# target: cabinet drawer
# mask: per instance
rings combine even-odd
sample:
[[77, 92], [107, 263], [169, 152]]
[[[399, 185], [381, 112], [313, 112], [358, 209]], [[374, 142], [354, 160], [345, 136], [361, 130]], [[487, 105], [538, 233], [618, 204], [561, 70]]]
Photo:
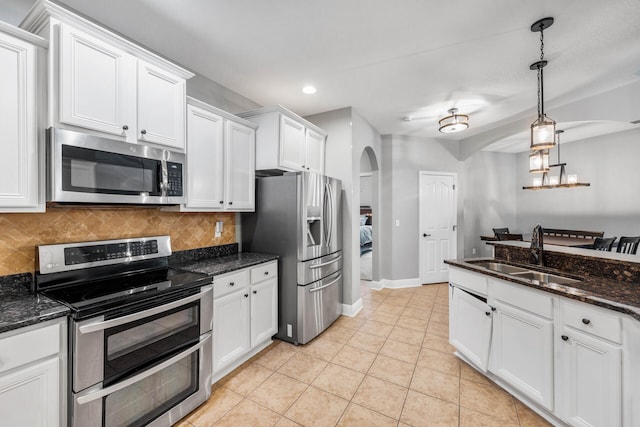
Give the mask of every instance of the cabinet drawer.
[[455, 268], [451, 268], [449, 274], [449, 281], [464, 289], [466, 289], [486, 297], [487, 295], [488, 284], [487, 277], [481, 273], [475, 273], [467, 270]]
[[262, 264], [255, 267], [251, 268], [250, 274], [251, 284], [254, 284], [270, 278], [277, 277], [277, 263], [276, 261], [268, 263]]
[[214, 298], [216, 298], [236, 290], [249, 286], [249, 269], [244, 269], [242, 270], [220, 276], [214, 277]]
[[16, 334], [0, 339], [0, 372], [4, 372], [14, 368], [48, 356], [58, 354], [60, 350], [60, 326], [58, 322], [38, 329], [25, 328], [30, 330], [23, 332], [17, 329]]
[[617, 343], [621, 343], [621, 321], [620, 317], [612, 313], [607, 312], [594, 306], [563, 301], [562, 310], [565, 325]]
[[553, 299], [552, 295], [534, 291], [520, 285], [496, 280], [490, 280], [492, 292], [495, 300], [504, 302], [512, 306], [520, 308], [549, 319], [553, 319]]

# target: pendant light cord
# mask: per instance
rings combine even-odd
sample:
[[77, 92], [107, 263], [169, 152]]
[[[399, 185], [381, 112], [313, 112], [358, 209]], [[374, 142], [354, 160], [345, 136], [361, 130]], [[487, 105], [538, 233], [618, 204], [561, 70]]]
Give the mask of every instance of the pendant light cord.
[[544, 116], [544, 109], [543, 78], [543, 70], [542, 70], [544, 62], [544, 40], [543, 31], [544, 29], [542, 24], [540, 24], [540, 61], [537, 68], [538, 88], [538, 117]]

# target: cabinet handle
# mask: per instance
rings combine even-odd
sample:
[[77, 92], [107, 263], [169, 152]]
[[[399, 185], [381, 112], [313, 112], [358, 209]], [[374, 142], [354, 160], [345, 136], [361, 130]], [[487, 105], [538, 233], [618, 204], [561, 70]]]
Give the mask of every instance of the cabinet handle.
[[232, 205], [234, 203], [231, 201], [230, 200], [229, 205]]
[[255, 290], [253, 290], [253, 294], [257, 294], [257, 291]]
[[141, 129], [141, 134], [144, 135], [148, 132], [147, 131], [143, 129], [142, 131]]
[[563, 341], [567, 341], [569, 338], [568, 336], [564, 335], [561, 336], [561, 337]]
[[223, 204], [224, 202], [225, 201], [221, 200], [220, 199], [219, 204]]
[[305, 169], [305, 165], [302, 165], [302, 169]]
[[243, 297], [248, 298], [249, 296], [249, 294], [247, 293], [243, 295], [245, 296]]
[[267, 271], [265, 271], [264, 274], [267, 275], [270, 273]]
[[310, 167], [305, 168], [308, 170], [310, 170]]
[[432, 234], [423, 233], [423, 237], [430, 237], [431, 235]]
[[486, 311], [488, 312], [485, 312], [486, 316], [491, 316], [491, 312], [490, 311]]
[[582, 321], [583, 324], [587, 325], [591, 323], [591, 321], [589, 319], [585, 318], [583, 318]]
[[126, 131], [129, 129], [128, 125], [123, 125], [122, 128], [125, 132]]
[[236, 284], [233, 282], [229, 282], [229, 286], [233, 286]]

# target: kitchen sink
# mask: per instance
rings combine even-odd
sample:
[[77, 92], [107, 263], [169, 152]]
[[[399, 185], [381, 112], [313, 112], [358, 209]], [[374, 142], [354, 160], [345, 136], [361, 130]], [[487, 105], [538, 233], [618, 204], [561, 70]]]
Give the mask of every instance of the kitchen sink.
[[510, 265], [501, 263], [493, 262], [478, 262], [473, 264], [493, 271], [508, 274], [512, 274], [530, 272], [530, 270]]
[[511, 274], [518, 277], [537, 281], [546, 283], [567, 284], [576, 283], [580, 281], [578, 280], [557, 275], [534, 271], [522, 271], [524, 272], [510, 273]]
[[579, 282], [579, 280], [553, 274], [545, 273], [511, 265], [498, 262], [486, 261], [474, 262], [473, 264], [477, 266], [482, 267], [495, 272], [511, 275], [519, 278], [538, 281], [537, 282], [563, 284], [569, 284]]

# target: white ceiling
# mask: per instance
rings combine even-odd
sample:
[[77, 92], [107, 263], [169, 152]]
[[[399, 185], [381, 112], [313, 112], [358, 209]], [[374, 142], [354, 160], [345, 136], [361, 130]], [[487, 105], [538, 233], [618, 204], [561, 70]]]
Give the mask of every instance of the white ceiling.
[[[528, 66], [539, 59], [539, 33], [530, 32], [531, 23], [546, 16], [554, 16], [555, 24], [545, 32], [545, 56], [549, 63], [545, 70], [545, 98], [547, 110], [601, 92], [640, 80], [640, 0], [562, 0], [467, 0], [445, 1], [421, 0], [110, 0], [61, 0], [65, 4], [160, 53], [262, 105], [281, 104], [303, 116], [352, 106], [381, 133], [469, 140], [506, 123], [529, 118], [535, 120], [536, 94], [536, 75]], [[437, 122], [452, 106], [470, 116], [470, 130], [446, 136], [438, 132]], [[17, 25], [34, 0], [2, 0], [0, 19]], [[493, 139], [499, 151], [522, 151], [513, 144], [526, 147], [526, 128], [521, 136], [506, 134]], [[311, 83], [319, 89], [315, 95], [304, 95], [300, 88]], [[407, 115], [426, 118], [409, 122], [401, 120]], [[611, 123], [605, 132], [617, 128]]]

